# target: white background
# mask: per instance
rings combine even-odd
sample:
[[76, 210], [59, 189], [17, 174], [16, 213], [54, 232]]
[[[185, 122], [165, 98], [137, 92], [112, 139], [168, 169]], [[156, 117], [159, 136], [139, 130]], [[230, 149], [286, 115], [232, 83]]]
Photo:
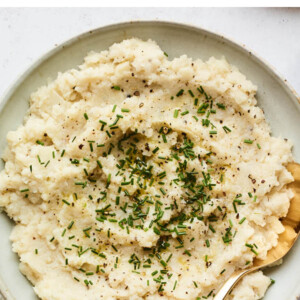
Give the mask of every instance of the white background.
[[0, 100], [7, 89], [28, 66], [43, 54], [60, 43], [76, 35], [103, 25], [132, 20], [167, 20], [192, 24], [217, 32], [245, 45], [277, 69], [282, 76], [289, 81], [296, 91], [300, 94], [300, 8], [295, 8], [0, 8], [0, 34], [1, 38], [0, 55]]

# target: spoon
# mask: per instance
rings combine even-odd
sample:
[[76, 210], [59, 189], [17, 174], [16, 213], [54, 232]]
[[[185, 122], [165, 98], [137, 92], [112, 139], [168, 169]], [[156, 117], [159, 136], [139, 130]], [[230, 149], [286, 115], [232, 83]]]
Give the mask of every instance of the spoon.
[[279, 235], [278, 240], [277, 246], [273, 248], [268, 251], [267, 256], [264, 260], [254, 259], [253, 264], [250, 268], [237, 270], [231, 275], [218, 292], [215, 296], [213, 300], [224, 300], [229, 293], [232, 289], [239, 281], [242, 278], [246, 275], [257, 270], [264, 268], [272, 264], [277, 262], [286, 255], [295, 243], [300, 233], [300, 164], [294, 163], [289, 163], [287, 167], [288, 171], [290, 171], [294, 178], [294, 182], [290, 183], [288, 187], [293, 190], [294, 196], [291, 200], [289, 210], [286, 217], [282, 219], [282, 223], [285, 228], [285, 231]]

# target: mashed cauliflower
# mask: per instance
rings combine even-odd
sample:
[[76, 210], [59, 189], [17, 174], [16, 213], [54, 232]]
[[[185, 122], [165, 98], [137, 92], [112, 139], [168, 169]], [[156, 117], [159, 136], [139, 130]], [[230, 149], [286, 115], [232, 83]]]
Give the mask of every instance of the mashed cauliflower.
[[[20, 256], [20, 269], [34, 285], [34, 290], [41, 299], [53, 300], [114, 299], [212, 299], [224, 281], [237, 269], [250, 267], [254, 258], [265, 259], [268, 250], [276, 245], [278, 236], [284, 229], [279, 219], [287, 214], [291, 193], [285, 186], [294, 179], [284, 166], [292, 160], [291, 145], [288, 141], [270, 136], [270, 129], [255, 98], [256, 87], [224, 59], [211, 58], [206, 62], [182, 56], [171, 61], [155, 42], [130, 39], [111, 46], [108, 51], [89, 53], [80, 67], [58, 75], [57, 79], [32, 94], [29, 109], [23, 125], [7, 135], [8, 147], [4, 154], [5, 168], [0, 175], [0, 204], [16, 224], [11, 236], [14, 251]], [[230, 295], [230, 299], [261, 299], [271, 281], [259, 271], [244, 278]]]

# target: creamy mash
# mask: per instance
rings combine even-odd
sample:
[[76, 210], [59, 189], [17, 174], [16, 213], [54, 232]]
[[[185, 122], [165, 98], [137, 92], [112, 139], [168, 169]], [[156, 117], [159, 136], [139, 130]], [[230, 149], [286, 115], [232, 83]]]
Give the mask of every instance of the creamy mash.
[[[171, 61], [155, 42], [130, 39], [111, 46], [107, 51], [89, 53], [80, 67], [58, 75], [57, 79], [32, 94], [29, 109], [23, 125], [7, 135], [8, 147], [4, 154], [5, 168], [0, 175], [0, 204], [16, 224], [11, 236], [14, 251], [19, 254], [21, 270], [33, 284], [35, 292], [42, 299], [210, 299], [235, 269], [250, 267], [254, 258], [265, 258], [267, 251], [277, 244], [278, 234], [285, 230], [278, 219], [286, 215], [292, 194], [285, 186], [294, 179], [284, 166], [292, 160], [291, 145], [288, 141], [270, 136], [270, 129], [255, 98], [256, 87], [224, 59], [211, 58], [206, 62], [182, 56]], [[231, 299], [257, 299], [262, 298], [271, 280], [259, 272], [246, 277], [231, 294]]]

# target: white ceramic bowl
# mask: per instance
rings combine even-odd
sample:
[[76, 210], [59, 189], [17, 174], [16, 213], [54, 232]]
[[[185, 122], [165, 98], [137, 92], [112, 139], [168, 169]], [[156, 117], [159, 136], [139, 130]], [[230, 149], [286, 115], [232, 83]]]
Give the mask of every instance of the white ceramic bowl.
[[[113, 25], [94, 30], [74, 38], [59, 46], [42, 57], [24, 74], [20, 77], [5, 96], [1, 98], [0, 107], [0, 153], [2, 153], [6, 145], [6, 135], [9, 130], [14, 130], [21, 124], [28, 106], [28, 101], [30, 94], [42, 85], [46, 84], [49, 78], [54, 79], [59, 71], [63, 71], [75, 67], [82, 62], [84, 56], [91, 50], [100, 51], [106, 49], [112, 44], [130, 37], [138, 37], [146, 40], [150, 38], [156, 41], [164, 51], [168, 53], [170, 58], [184, 54], [194, 58], [205, 60], [212, 56], [219, 58], [224, 55], [230, 63], [237, 66], [258, 88], [257, 98], [260, 107], [264, 109], [267, 119], [270, 124], [274, 135], [288, 138], [294, 142], [294, 156], [296, 161], [300, 162], [300, 146], [299, 129], [300, 112], [299, 97], [275, 71], [250, 51], [239, 45], [221, 36], [202, 29], [181, 24], [153, 21], [146, 22], [132, 22]], [[29, 300], [37, 299], [29, 282], [20, 272], [18, 268], [19, 261], [17, 255], [12, 252], [9, 237], [13, 224], [5, 214], [0, 214], [0, 278], [0, 289], [6, 299]], [[265, 296], [264, 300], [281, 300], [296, 299], [300, 294], [300, 241], [298, 241], [281, 266], [268, 269], [266, 273], [276, 280], [276, 284], [271, 287]], [[0, 169], [5, 165], [1, 160]]]

